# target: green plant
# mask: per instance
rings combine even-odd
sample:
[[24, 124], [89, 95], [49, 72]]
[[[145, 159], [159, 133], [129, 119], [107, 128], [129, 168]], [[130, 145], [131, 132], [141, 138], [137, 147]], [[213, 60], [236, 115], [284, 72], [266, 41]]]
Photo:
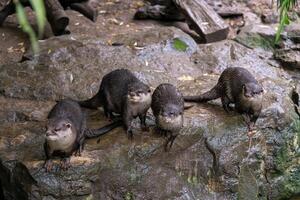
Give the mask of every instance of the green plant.
[[185, 42], [178, 38], [175, 38], [173, 41], [173, 46], [176, 50], [181, 51], [186, 51], [188, 47], [188, 46]]
[[[15, 4], [16, 8], [16, 12], [19, 23], [23, 31], [27, 33], [29, 37], [34, 54], [35, 52], [36, 54], [39, 50], [38, 41], [37, 37], [28, 20], [25, 12], [24, 8], [21, 3], [22, 0], [12, 0]], [[36, 18], [37, 20], [38, 30], [39, 38], [43, 33], [46, 20], [45, 9], [43, 0], [29, 0], [30, 3], [32, 7], [35, 12]]]
[[275, 43], [278, 43], [280, 39], [280, 35], [283, 30], [284, 27], [290, 23], [290, 19], [288, 13], [290, 11], [297, 5], [297, 0], [277, 0], [277, 8], [279, 9], [280, 13], [280, 21], [278, 29], [276, 35], [275, 39]]

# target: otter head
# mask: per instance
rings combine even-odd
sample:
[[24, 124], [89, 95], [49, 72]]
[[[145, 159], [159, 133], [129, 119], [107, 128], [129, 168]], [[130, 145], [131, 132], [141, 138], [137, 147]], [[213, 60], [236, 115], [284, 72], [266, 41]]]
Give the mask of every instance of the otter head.
[[127, 95], [129, 102], [134, 103], [146, 103], [150, 104], [151, 102], [151, 90], [149, 86], [144, 84], [144, 83], [139, 82], [137, 83], [133, 83], [128, 86], [128, 93]]
[[48, 122], [46, 130], [46, 139], [49, 140], [61, 140], [66, 139], [72, 137], [72, 139], [74, 135], [73, 130], [74, 132], [74, 128], [72, 124], [69, 120], [61, 119], [50, 119]]
[[161, 110], [158, 117], [157, 116], [156, 121], [159, 127], [164, 130], [172, 131], [176, 131], [180, 130], [183, 124], [183, 109], [176, 105], [171, 104], [167, 104], [169, 105], [164, 106]]
[[180, 106], [178, 106], [173, 104], [169, 104], [165, 106], [161, 109], [160, 115], [164, 117], [171, 118], [171, 119], [183, 114], [183, 111]]
[[259, 95], [263, 93], [263, 89], [260, 84], [254, 83], [247, 83], [243, 85], [243, 95], [248, 98], [251, 98]]

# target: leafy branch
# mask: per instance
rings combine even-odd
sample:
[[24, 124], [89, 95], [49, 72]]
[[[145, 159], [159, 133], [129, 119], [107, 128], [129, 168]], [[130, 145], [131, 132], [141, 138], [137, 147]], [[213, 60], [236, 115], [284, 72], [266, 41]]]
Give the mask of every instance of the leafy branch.
[[280, 35], [282, 32], [285, 26], [289, 24], [290, 23], [290, 19], [288, 13], [290, 11], [294, 8], [295, 8], [297, 4], [297, 0], [277, 0], [277, 7], [280, 11], [280, 21], [278, 29], [276, 35], [275, 39], [275, 43], [278, 43], [280, 39]]
[[[35, 53], [39, 52], [38, 39], [36, 35], [27, 18], [24, 8], [21, 3], [22, 0], [13, 0], [14, 3], [16, 7], [16, 12], [19, 23], [23, 31], [27, 33], [29, 37], [34, 54]], [[43, 34], [44, 28], [46, 21], [46, 17], [44, 4], [43, 0], [29, 0], [30, 3], [32, 7], [35, 12], [36, 18], [37, 19], [38, 31], [39, 37]]]

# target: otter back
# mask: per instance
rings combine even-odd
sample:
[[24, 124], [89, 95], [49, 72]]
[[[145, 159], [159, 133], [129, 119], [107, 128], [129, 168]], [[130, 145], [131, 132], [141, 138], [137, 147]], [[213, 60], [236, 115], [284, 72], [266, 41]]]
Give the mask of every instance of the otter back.
[[98, 92], [95, 96], [90, 99], [86, 101], [79, 102], [82, 106], [86, 107], [95, 108], [103, 105], [105, 115], [109, 118], [114, 118], [113, 113], [120, 114], [124, 123], [124, 127], [126, 130], [129, 137], [132, 138], [131, 122], [134, 118], [138, 116], [140, 118], [143, 129], [147, 129], [145, 121], [146, 121], [146, 114], [151, 104], [151, 92], [150, 87], [139, 80], [133, 73], [126, 69], [118, 69], [111, 72], [104, 76], [101, 82], [100, 87]]
[[187, 101], [203, 102], [215, 99], [221, 97], [222, 104], [224, 109], [228, 112], [230, 109], [230, 103], [234, 103], [236, 111], [242, 114], [245, 114], [246, 123], [247, 123], [249, 130], [251, 130], [260, 114], [262, 107], [262, 96], [263, 90], [261, 86], [251, 73], [247, 70], [239, 67], [233, 68], [228, 68], [223, 71], [218, 81], [217, 85], [207, 92], [198, 96], [187, 96], [183, 98]]

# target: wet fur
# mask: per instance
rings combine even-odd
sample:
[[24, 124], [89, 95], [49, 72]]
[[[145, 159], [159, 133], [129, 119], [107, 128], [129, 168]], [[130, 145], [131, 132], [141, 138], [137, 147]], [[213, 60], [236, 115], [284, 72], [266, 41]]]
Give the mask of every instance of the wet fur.
[[[146, 122], [145, 124], [147, 110], [148, 110], [151, 104], [151, 92], [149, 86], [140, 81], [133, 73], [126, 69], [118, 69], [111, 72], [104, 76], [100, 85], [100, 88], [98, 92], [95, 96], [88, 100], [79, 102], [80, 105], [84, 107], [95, 109], [98, 107], [103, 106], [104, 111], [105, 115], [109, 118], [114, 118], [113, 113], [121, 114], [123, 121], [125, 130], [126, 130], [129, 137], [132, 138], [132, 132], [131, 121], [136, 117], [140, 117], [143, 128], [146, 128]], [[140, 97], [129, 95], [137, 91], [141, 91]]]
[[204, 102], [216, 99], [221, 97], [222, 104], [224, 109], [228, 112], [230, 109], [229, 104], [231, 103], [235, 104], [235, 108], [238, 112], [242, 114], [246, 114], [246, 117], [250, 120], [246, 121], [249, 126], [253, 126], [258, 118], [262, 108], [262, 97], [263, 89], [251, 73], [247, 70], [243, 68], [237, 67], [235, 68], [228, 68], [223, 71], [220, 77], [216, 86], [215, 86], [209, 91], [197, 96], [185, 96], [183, 100], [190, 102]]
[[44, 144], [44, 148], [46, 157], [45, 167], [47, 171], [51, 171], [51, 159], [56, 156], [62, 158], [62, 165], [65, 170], [69, 167], [69, 158], [74, 152], [79, 155], [83, 149], [83, 145], [85, 138], [90, 138], [99, 136], [104, 134], [108, 132], [119, 125], [118, 122], [103, 127], [98, 129], [86, 129], [86, 118], [79, 105], [76, 101], [68, 100], [61, 100], [53, 107], [48, 116], [47, 130], [46, 135], [46, 140]]
[[156, 124], [159, 130], [168, 136], [165, 145], [165, 151], [171, 148], [174, 141], [183, 125], [183, 121], [184, 101], [182, 95], [173, 85], [169, 84], [160, 84], [155, 90], [152, 96], [152, 102], [151, 107], [154, 115], [156, 119]]

